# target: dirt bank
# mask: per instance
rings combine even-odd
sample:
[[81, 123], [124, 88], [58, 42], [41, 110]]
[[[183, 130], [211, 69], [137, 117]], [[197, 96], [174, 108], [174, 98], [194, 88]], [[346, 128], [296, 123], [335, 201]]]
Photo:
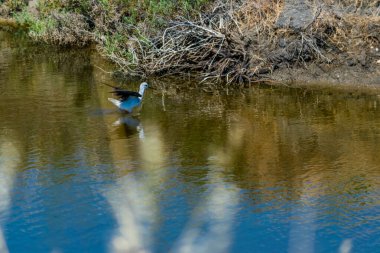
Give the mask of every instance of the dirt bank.
[[94, 43], [100, 52], [118, 65], [120, 70], [128, 75], [141, 77], [182, 76], [195, 76], [203, 83], [213, 83], [218, 82], [229, 85], [267, 81], [292, 81], [370, 84], [380, 85], [380, 2], [376, 0], [358, 0], [338, 1], [286, 0], [270, 1], [264, 0], [170, 1], [79, 1], [35, 1], [26, 6], [14, 6], [15, 1], [4, 1], [0, 9], [3, 16], [13, 18], [18, 23], [29, 27], [29, 34], [33, 39], [63, 46], [86, 46]]
[[369, 68], [365, 68], [361, 66], [348, 66], [349, 60], [347, 60], [347, 63], [339, 64], [324, 64], [320, 65], [316, 64], [309, 64], [305, 67], [282, 68], [275, 71], [269, 77], [279, 82], [285, 82], [290, 83], [294, 82], [307, 84], [312, 83], [317, 83], [319, 82], [324, 83], [348, 85], [357, 85], [359, 86], [376, 85], [380, 87], [380, 66], [375, 65]]
[[[321, 33], [312, 34], [310, 38], [316, 42], [314, 50], [320, 54], [316, 59], [311, 59], [304, 62], [298, 62], [294, 65], [282, 66], [287, 61], [280, 61], [278, 66], [271, 74], [271, 78], [278, 81], [314, 83], [318, 82], [335, 84], [380, 85], [380, 2], [368, 1], [359, 1], [354, 5], [347, 1], [345, 6], [331, 3], [325, 0], [323, 4], [312, 3], [305, 0], [286, 0], [278, 18], [276, 22], [277, 27], [281, 28], [285, 27], [299, 33], [306, 30], [315, 22], [325, 22], [325, 30]], [[282, 59], [288, 57], [286, 50], [280, 50], [275, 52], [275, 57]], [[284, 45], [289, 38], [284, 37], [281, 41]]]

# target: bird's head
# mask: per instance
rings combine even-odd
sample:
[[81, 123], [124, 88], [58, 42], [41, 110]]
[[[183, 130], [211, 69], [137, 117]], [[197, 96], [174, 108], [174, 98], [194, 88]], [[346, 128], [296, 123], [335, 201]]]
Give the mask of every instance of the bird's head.
[[149, 87], [148, 83], [144, 82], [140, 84], [139, 92], [142, 96], [144, 93], [145, 89], [149, 88]]
[[140, 90], [141, 88], [145, 89], [149, 87], [148, 83], [144, 82], [140, 84]]

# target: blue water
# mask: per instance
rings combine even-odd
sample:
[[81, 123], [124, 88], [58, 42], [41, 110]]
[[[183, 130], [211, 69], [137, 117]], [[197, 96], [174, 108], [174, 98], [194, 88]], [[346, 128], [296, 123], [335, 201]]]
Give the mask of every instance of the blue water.
[[[38, 46], [20, 37], [0, 32], [0, 252], [95, 252], [345, 252], [380, 252], [380, 211], [379, 207], [380, 145], [380, 91], [372, 90], [311, 88], [307, 89], [258, 87], [242, 90], [209, 94], [196, 89], [181, 89], [185, 82], [147, 80], [156, 90], [147, 90], [141, 112], [131, 117], [120, 114], [108, 100], [110, 88], [99, 83], [104, 82], [119, 84], [117, 80], [95, 66], [112, 71], [112, 67], [90, 50], [59, 50]], [[137, 90], [139, 80], [126, 84], [129, 89]]]

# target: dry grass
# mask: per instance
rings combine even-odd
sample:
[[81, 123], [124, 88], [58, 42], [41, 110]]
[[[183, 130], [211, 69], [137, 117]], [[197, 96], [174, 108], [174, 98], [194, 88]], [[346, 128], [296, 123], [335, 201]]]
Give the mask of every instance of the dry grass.
[[2, 26], [14, 28], [18, 28], [18, 26], [19, 26], [15, 20], [3, 18], [0, 18], [0, 27]]
[[[130, 58], [120, 57], [116, 54], [111, 55], [112, 60], [118, 63], [123, 70], [129, 73], [139, 75], [184, 75], [195, 74], [204, 81], [224, 81], [228, 83], [242, 83], [268, 80], [268, 74], [277, 68], [287, 67], [297, 65], [303, 66], [310, 62], [325, 63], [329, 64], [340, 61], [342, 56], [350, 57], [363, 50], [367, 52], [374, 47], [379, 47], [380, 19], [376, 12], [369, 15], [364, 15], [353, 12], [344, 12], [344, 7], [355, 5], [368, 6], [370, 1], [366, 4], [352, 1], [352, 5], [338, 6], [331, 6], [327, 1], [313, 6], [313, 20], [303, 29], [295, 30], [288, 27], [276, 27], [276, 22], [284, 5], [284, 1], [278, 1], [256, 0], [258, 1], [217, 1], [209, 13], [200, 15], [198, 19], [192, 21], [181, 18], [173, 22], [157, 36], [150, 38], [147, 34], [144, 41], [137, 36], [132, 36], [125, 45], [131, 54]], [[139, 28], [135, 27], [135, 34], [144, 34]]]
[[[209, 13], [200, 15], [197, 20], [190, 20], [180, 17], [175, 21], [170, 22], [167, 28], [159, 35], [151, 38], [138, 28], [133, 26], [134, 32], [131, 34], [139, 34], [129, 39], [126, 45], [131, 55], [131, 59], [126, 59], [114, 53], [110, 55], [111, 59], [119, 64], [121, 68], [130, 73], [140, 75], [183, 75], [196, 74], [204, 81], [224, 80], [228, 83], [253, 81], [253, 78], [261, 73], [267, 73], [269, 69], [264, 58], [260, 56], [260, 51], [266, 51], [267, 47], [275, 39], [266, 36], [273, 31], [273, 23], [276, 18], [281, 3], [270, 1], [253, 2], [245, 1], [241, 2], [235, 1], [218, 1]], [[146, 40], [141, 40], [142, 36]], [[250, 50], [253, 45], [254, 50]]]
[[[343, 1], [321, 0], [304, 0], [305, 5], [310, 14], [306, 24], [300, 28], [295, 28], [290, 25], [279, 25], [280, 16], [288, 4], [286, 0], [217, 0], [199, 15], [168, 17], [163, 24], [152, 26], [152, 19], [144, 19], [140, 9], [134, 17], [126, 8], [121, 8], [119, 1], [109, 1], [106, 10], [103, 5], [94, 1], [88, 2], [86, 13], [45, 13], [45, 26], [36, 26], [35, 37], [51, 42], [63, 45], [77, 45], [82, 46], [94, 41], [103, 54], [119, 65], [120, 69], [130, 75], [143, 76], [194, 75], [204, 82], [222, 81], [228, 84], [257, 82], [270, 79], [270, 73], [278, 68], [301, 67], [313, 62], [319, 64], [343, 64], [349, 59], [354, 59], [353, 64], [358, 61], [366, 68], [378, 58], [371, 50], [380, 47], [380, 8], [378, 0], [349, 0]], [[164, 16], [154, 16], [158, 23]], [[131, 21], [133, 16], [135, 21]]]

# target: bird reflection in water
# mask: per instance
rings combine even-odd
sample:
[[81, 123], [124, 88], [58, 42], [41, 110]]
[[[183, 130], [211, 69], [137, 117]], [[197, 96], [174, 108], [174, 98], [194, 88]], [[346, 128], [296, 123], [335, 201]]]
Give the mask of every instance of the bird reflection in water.
[[112, 124], [115, 128], [116, 126], [119, 132], [120, 130], [120, 136], [130, 137], [133, 136], [138, 133], [138, 135], [140, 139], [144, 139], [144, 130], [142, 125], [139, 119], [135, 117], [129, 115], [121, 117]]

